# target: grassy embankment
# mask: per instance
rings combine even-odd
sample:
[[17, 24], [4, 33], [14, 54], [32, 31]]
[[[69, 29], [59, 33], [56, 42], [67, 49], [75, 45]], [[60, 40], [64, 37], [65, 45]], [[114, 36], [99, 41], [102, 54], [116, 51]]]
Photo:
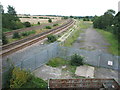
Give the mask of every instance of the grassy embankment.
[[96, 31], [98, 31], [105, 39], [110, 45], [108, 47], [108, 52], [114, 55], [119, 55], [120, 57], [120, 51], [118, 50], [119, 44], [117, 38], [111, 33], [100, 29], [96, 29]]
[[[8, 41], [9, 43], [22, 39], [34, 34], [38, 34], [53, 28], [60, 26], [62, 24], [53, 24], [53, 26], [47, 26], [44, 28], [37, 30], [26, 31], [24, 32], [18, 33], [20, 34], [20, 38], [8, 38]], [[27, 34], [23, 36], [22, 34], [24, 33]]]
[[73, 46], [72, 45], [76, 40], [79, 36], [80, 34], [81, 33], [85, 31], [82, 29], [87, 29], [89, 26], [90, 28], [91, 22], [85, 21], [87, 22], [81, 21], [78, 20], [76, 26], [77, 24], [77, 28], [75, 28], [75, 29], [72, 34], [73, 35], [70, 35], [66, 41], [65, 40], [64, 46], [71, 47], [69, 46]]

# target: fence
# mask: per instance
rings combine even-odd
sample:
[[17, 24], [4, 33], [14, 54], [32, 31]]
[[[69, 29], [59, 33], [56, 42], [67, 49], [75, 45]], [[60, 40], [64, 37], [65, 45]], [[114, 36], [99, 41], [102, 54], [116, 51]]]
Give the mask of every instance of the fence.
[[[5, 79], [7, 75], [7, 71], [8, 71], [12, 63], [13, 64], [16, 66], [22, 68], [20, 69], [24, 69], [32, 71], [48, 62], [51, 58], [60, 57], [60, 58], [64, 58], [66, 60], [70, 60], [71, 55], [76, 54], [74, 53], [81, 55], [82, 55], [86, 58], [84, 60], [86, 64], [92, 65], [94, 66], [108, 68], [116, 70], [120, 70], [120, 65], [119, 67], [120, 62], [120, 58], [119, 56], [115, 56], [110, 54], [104, 53], [100, 51], [90, 51], [78, 49], [67, 47], [60, 46], [59, 43], [56, 42], [48, 45], [40, 45], [36, 46], [23, 50], [20, 51], [10, 55], [7, 57], [3, 58], [2, 63], [2, 71], [3, 71], [2, 73], [3, 77], [2, 77], [4, 82], [3, 83], [4, 86], [6, 80]], [[111, 63], [112, 61], [112, 65], [108, 65], [109, 60]], [[8, 58], [10, 59], [7, 59]]]
[[[59, 43], [55, 43], [57, 42], [47, 45], [41, 45], [35, 46], [31, 48], [29, 48], [23, 51], [22, 50], [17, 53], [15, 53], [5, 58], [3, 58], [3, 63], [2, 61], [3, 67], [3, 72], [4, 72], [9, 69], [10, 65], [10, 63], [14, 64], [16, 66], [20, 67], [21, 69], [26, 68], [24, 69], [28, 69], [32, 71], [44, 64], [48, 62], [51, 58], [58, 57], [63, 58], [67, 60], [70, 60], [70, 56], [76, 53], [77, 54], [82, 55], [86, 58], [84, 59], [85, 63], [95, 66], [107, 68], [118, 70], [119, 69], [118, 67], [120, 63], [119, 61], [120, 57], [119, 56], [115, 56], [110, 54], [104, 53], [100, 51], [90, 51], [84, 50], [73, 48], [60, 46]], [[109, 60], [112, 64], [113, 65], [108, 65]], [[8, 58], [10, 59], [7, 59]]]

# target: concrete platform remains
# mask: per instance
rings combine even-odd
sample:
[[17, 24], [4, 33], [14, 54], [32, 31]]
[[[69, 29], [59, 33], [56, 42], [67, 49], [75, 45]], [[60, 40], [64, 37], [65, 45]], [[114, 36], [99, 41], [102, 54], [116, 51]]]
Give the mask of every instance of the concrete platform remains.
[[88, 77], [93, 78], [94, 78], [94, 67], [85, 65], [83, 66], [81, 66], [77, 67], [75, 72], [76, 76], [82, 76], [88, 78]]

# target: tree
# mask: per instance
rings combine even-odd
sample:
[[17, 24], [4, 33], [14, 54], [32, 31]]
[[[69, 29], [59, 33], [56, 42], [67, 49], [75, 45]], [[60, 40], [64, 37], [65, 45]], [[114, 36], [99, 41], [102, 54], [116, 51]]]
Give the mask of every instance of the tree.
[[63, 19], [68, 19], [68, 16], [64, 16]]
[[107, 10], [104, 14], [109, 14], [114, 15], [115, 13], [115, 11], [111, 9]]
[[15, 15], [16, 17], [16, 12], [14, 7], [13, 9], [13, 6], [8, 5], [7, 10], [8, 8], [8, 14]]
[[4, 10], [2, 5], [0, 5], [0, 14], [4, 14]]
[[2, 33], [2, 44], [4, 45], [8, 43], [8, 41], [4, 33]]
[[52, 19], [48, 19], [48, 22], [51, 23], [52, 21]]
[[73, 16], [70, 16], [70, 18], [73, 18]]
[[8, 13], [3, 13], [2, 18], [2, 26], [3, 24], [2, 28], [13, 30], [21, 28], [25, 27], [24, 26], [20, 21], [16, 14], [16, 12], [14, 8], [12, 6], [8, 5]]
[[[119, 38], [120, 38], [120, 13], [119, 11], [115, 16], [114, 18], [113, 25], [114, 29], [113, 33]], [[120, 39], [119, 40], [118, 38], [119, 42], [120, 42]]]
[[95, 17], [93, 21], [93, 23], [94, 27], [102, 29], [109, 30], [106, 28], [110, 28], [113, 23], [114, 15], [112, 15], [116, 12], [115, 11], [110, 9], [111, 10], [109, 10], [104, 13], [105, 14], [99, 17]]

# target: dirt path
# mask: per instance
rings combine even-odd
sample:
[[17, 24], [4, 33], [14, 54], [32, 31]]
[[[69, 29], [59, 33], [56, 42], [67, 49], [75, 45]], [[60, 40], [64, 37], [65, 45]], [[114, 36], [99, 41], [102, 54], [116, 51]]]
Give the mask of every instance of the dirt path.
[[80, 34], [80, 35], [73, 45], [74, 48], [77, 48], [89, 50], [100, 50], [104, 52], [107, 52], [107, 49], [109, 45], [109, 43], [107, 43], [104, 39], [96, 30], [91, 27], [93, 26], [91, 26], [87, 29], [81, 29], [85, 32], [81, 33]]

